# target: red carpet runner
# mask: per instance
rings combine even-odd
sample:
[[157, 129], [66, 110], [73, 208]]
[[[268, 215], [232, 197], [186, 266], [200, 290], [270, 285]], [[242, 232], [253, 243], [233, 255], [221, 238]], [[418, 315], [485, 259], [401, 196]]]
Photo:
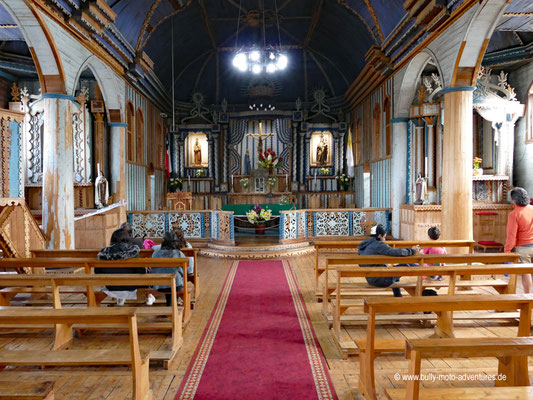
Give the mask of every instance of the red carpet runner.
[[304, 304], [288, 261], [265, 261], [236, 261], [231, 268], [212, 315], [181, 385], [176, 399], [336, 399], [322, 353], [319, 347]]

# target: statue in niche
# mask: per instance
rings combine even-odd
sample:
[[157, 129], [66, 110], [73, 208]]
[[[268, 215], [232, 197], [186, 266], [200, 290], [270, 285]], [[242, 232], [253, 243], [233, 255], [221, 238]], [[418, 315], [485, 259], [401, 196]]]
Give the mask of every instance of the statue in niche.
[[107, 205], [109, 198], [109, 193], [108, 182], [100, 169], [100, 164], [97, 164], [97, 173], [98, 175], [95, 181], [95, 206], [99, 209], [104, 207]]
[[427, 204], [427, 182], [426, 178], [422, 177], [421, 173], [419, 171], [417, 174], [417, 179], [415, 183], [415, 199], [414, 204], [417, 205]]
[[194, 151], [194, 164], [197, 165], [201, 165], [202, 163], [201, 146], [200, 146], [198, 138], [196, 138], [196, 139], [193, 151]]
[[327, 140], [323, 133], [321, 133], [320, 136], [320, 140], [317, 146], [316, 151], [316, 161], [318, 165], [325, 165], [327, 164], [328, 154], [328, 145]]

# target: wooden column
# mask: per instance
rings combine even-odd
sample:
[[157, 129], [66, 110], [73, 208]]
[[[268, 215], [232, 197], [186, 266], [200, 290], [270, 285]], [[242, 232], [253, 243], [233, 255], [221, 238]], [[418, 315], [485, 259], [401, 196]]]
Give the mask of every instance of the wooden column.
[[73, 122], [72, 113], [78, 110], [74, 103], [75, 99], [69, 95], [50, 93], [42, 94], [44, 105], [43, 160], [43, 176], [42, 225], [47, 241], [47, 249], [74, 249], [75, 244], [74, 235], [74, 220], [73, 133]]
[[392, 128], [392, 141], [391, 192], [391, 205], [393, 209], [392, 214], [392, 236], [395, 238], [400, 238], [400, 205], [406, 203], [407, 183], [407, 129], [408, 117], [396, 118], [391, 120]]
[[473, 131], [473, 93], [474, 87], [453, 87], [444, 90], [444, 126], [443, 149], [442, 198], [442, 239], [458, 239], [473, 240], [472, 193]]

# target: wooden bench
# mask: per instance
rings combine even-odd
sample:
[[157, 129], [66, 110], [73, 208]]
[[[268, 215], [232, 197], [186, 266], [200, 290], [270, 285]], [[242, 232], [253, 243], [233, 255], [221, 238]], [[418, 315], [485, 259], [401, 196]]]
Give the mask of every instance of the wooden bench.
[[[405, 257], [393, 257], [381, 255], [329, 255], [326, 259], [325, 279], [323, 293], [323, 306], [326, 314], [330, 295], [336, 288], [336, 284], [330, 284], [328, 276], [333, 267], [340, 266], [348, 266], [357, 267], [360, 265], [379, 265], [416, 264], [420, 265], [427, 264], [470, 264], [474, 263], [489, 264], [502, 264], [507, 262], [518, 263], [520, 256], [515, 253], [507, 253], [497, 254], [493, 254], [447, 254], [443, 255], [433, 254], [426, 255], [422, 254], [413, 255]], [[387, 276], [397, 276], [395, 273]], [[471, 273], [464, 276], [469, 278]]]
[[[533, 356], [533, 337], [502, 338], [493, 337], [489, 338], [472, 338], [422, 339], [406, 340], [405, 358], [410, 359], [408, 374], [412, 377], [421, 375], [421, 358], [470, 358], [493, 357], [498, 358], [498, 375], [505, 378], [494, 382], [498, 390], [492, 396], [498, 395], [505, 399], [506, 395], [501, 391], [501, 387], [517, 389], [518, 394], [523, 387], [530, 385], [527, 356]], [[440, 393], [441, 398], [461, 398], [453, 390], [448, 394], [448, 390], [457, 388], [436, 388], [420, 389], [420, 379], [409, 378], [406, 389], [386, 389], [385, 393], [390, 400], [408, 399], [412, 400], [425, 399], [428, 391], [432, 397]], [[487, 391], [490, 397], [492, 388], [482, 387], [469, 387], [462, 396], [468, 395], [472, 398], [483, 398]]]
[[441, 319], [442, 315], [448, 312], [459, 311], [490, 310], [520, 310], [520, 317], [517, 336], [521, 337], [529, 336], [531, 325], [531, 312], [533, 308], [533, 295], [504, 294], [499, 296], [486, 295], [472, 296], [467, 295], [435, 297], [374, 298], [365, 298], [364, 310], [368, 315], [366, 341], [356, 341], [359, 348], [360, 372], [359, 387], [367, 399], [376, 399], [374, 361], [377, 355], [388, 350], [396, 351], [405, 349], [405, 340], [400, 339], [395, 342], [391, 340], [387, 341], [385, 351], [381, 346], [380, 341], [375, 339], [375, 333], [376, 315], [381, 313], [418, 312], [435, 312], [438, 316], [437, 322], [438, 334], [443, 337], [453, 337], [453, 321], [446, 318]]
[[[349, 250], [355, 250], [356, 255], [359, 244], [364, 240], [353, 240], [351, 241], [318, 241], [314, 242], [316, 259], [315, 264], [315, 294], [317, 297], [318, 301], [322, 301], [322, 289], [319, 284], [319, 280], [325, 271], [326, 265], [319, 265], [319, 258], [321, 251], [336, 250], [342, 249]], [[416, 245], [418, 245], [422, 248], [433, 247], [437, 246], [441, 247], [456, 248], [468, 248], [468, 253], [473, 253], [475, 242], [468, 240], [441, 240], [435, 241], [431, 240], [419, 241], [410, 241], [393, 240], [385, 242], [393, 248], [411, 248]], [[353, 253], [343, 253], [346, 255], [353, 255]]]
[[53, 392], [54, 382], [52, 381], [35, 382], [21, 381], [0, 381], [0, 399], [5, 400], [55, 400], [54, 390]]
[[[23, 366], [52, 366], [127, 365], [131, 366], [133, 382], [133, 395], [135, 400], [148, 400], [152, 398], [149, 381], [149, 355], [142, 357], [140, 352], [137, 328], [136, 308], [80, 308], [38, 310], [17, 308], [0, 310], [0, 325], [8, 325], [14, 328], [18, 325], [47, 324], [60, 325], [63, 335], [56, 335], [54, 343], [54, 350], [41, 351], [35, 350], [0, 350], [0, 365]], [[109, 350], [94, 349], [84, 350], [62, 350], [71, 342], [73, 335], [72, 326], [78, 323], [89, 324], [103, 324], [110, 323], [127, 324], [129, 328], [129, 349]]]
[[[106, 261], [91, 259], [71, 258], [4, 258], [0, 260], [0, 267], [15, 268], [19, 268], [23, 267], [34, 270], [50, 269], [52, 268], [60, 270], [65, 269], [82, 268], [85, 273], [89, 274], [93, 273], [94, 268], [136, 268], [159, 267], [171, 267], [182, 268], [185, 277], [189, 260], [186, 258], [150, 258], [149, 260], [140, 258], [114, 261]], [[186, 324], [190, 321], [191, 315], [191, 301], [187, 283], [187, 279], [183, 279], [183, 290], [176, 293], [183, 299], [183, 323]], [[87, 286], [86, 291], [88, 306], [96, 306], [96, 299], [92, 286]], [[149, 276], [146, 274], [138, 274], [141, 276]]]
[[[82, 258], [97, 259], [97, 256], [100, 251], [99, 249], [83, 249], [73, 250], [37, 249], [32, 251], [31, 249], [32, 257], [37, 258]], [[192, 275], [193, 276], [187, 275], [189, 282], [193, 283], [194, 287], [194, 299], [196, 302], [200, 295], [200, 287], [197, 256], [199, 249], [195, 248], [183, 248], [181, 250], [186, 257], [192, 257], [194, 261], [194, 271]], [[151, 258], [153, 253], [153, 249], [140, 249], [140, 258]]]
[[[519, 274], [533, 273], [533, 264], [497, 264], [495, 265], [472, 265], [413, 267], [394, 267], [394, 273], [406, 277], [416, 277], [418, 281], [406, 284], [415, 286], [406, 287], [410, 295], [421, 296], [424, 288], [430, 287], [437, 288], [447, 287], [447, 295], [457, 294], [456, 289], [463, 287], [491, 287], [501, 294], [512, 294], [516, 293], [517, 278]], [[351, 308], [361, 308], [360, 303], [343, 294], [343, 290], [352, 290], [356, 286], [368, 288], [367, 295], [373, 295], [376, 289], [383, 289], [369, 286], [366, 282], [343, 284], [344, 278], [391, 277], [391, 267], [337, 267], [336, 293], [342, 295], [337, 295], [335, 299], [333, 313], [328, 319], [331, 323], [334, 339], [344, 358], [351, 354], [357, 354], [358, 350], [353, 341], [346, 334], [342, 328], [345, 325], [366, 321], [365, 314], [345, 316], [343, 315]], [[425, 321], [437, 319], [434, 314], [426, 315], [382, 315], [379, 321]], [[480, 315], [456, 315], [455, 319], [499, 318], [516, 318], [516, 313], [484, 313]], [[459, 276], [466, 272], [476, 275], [487, 276], [509, 274], [509, 280], [487, 279], [468, 281], [460, 280]], [[438, 274], [448, 277], [448, 281], [424, 281], [422, 277]], [[454, 317], [451, 313], [441, 315], [442, 319], [446, 318], [450, 319]], [[392, 287], [403, 287], [396, 284]]]
[[[34, 291], [43, 292], [47, 291], [52, 293], [52, 304], [55, 309], [62, 309], [60, 297], [62, 287], [84, 286], [89, 287], [108, 285], [117, 286], [124, 285], [133, 286], [148, 285], [171, 286], [172, 303], [170, 307], [138, 307], [137, 312], [138, 317], [150, 317], [164, 315], [169, 317], [170, 323], [163, 322], [143, 324], [139, 322], [139, 330], [163, 330], [171, 332], [170, 350], [163, 350], [153, 351], [151, 359], [155, 361], [162, 361], [166, 370], [175, 357], [183, 342], [182, 330], [182, 311], [177, 307], [175, 281], [175, 274], [152, 274], [148, 275], [132, 274], [74, 274], [70, 275], [52, 274], [38, 275], [32, 274], [28, 275], [0, 275], [0, 286], [5, 286], [0, 291], [0, 306], [6, 307], [10, 305], [9, 300], [23, 289], [27, 294]], [[82, 326], [78, 324], [75, 329], [124, 329], [128, 326], [118, 324], [101, 326], [92, 325], [88, 326]], [[56, 335], [62, 335], [61, 331], [56, 328]], [[96, 306], [100, 304], [96, 295]], [[97, 295], [102, 292], [96, 292]]]

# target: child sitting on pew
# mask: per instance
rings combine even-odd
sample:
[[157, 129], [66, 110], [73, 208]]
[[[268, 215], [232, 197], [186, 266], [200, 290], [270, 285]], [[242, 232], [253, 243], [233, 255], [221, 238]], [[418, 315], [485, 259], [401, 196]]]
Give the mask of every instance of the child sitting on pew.
[[[447, 254], [446, 249], [443, 247], [428, 247], [422, 249], [423, 254]], [[431, 227], [428, 231], [428, 237], [432, 240], [438, 240], [440, 237], [440, 230], [436, 227]], [[442, 280], [442, 276], [438, 275], [439, 276], [431, 276], [430, 278], [434, 280]], [[430, 264], [425, 264], [425, 266], [429, 265]], [[425, 278], [427, 277], [422, 277]]]
[[[152, 258], [185, 258], [185, 255], [181, 252], [180, 247], [181, 244], [178, 237], [174, 231], [166, 232], [163, 236], [163, 241], [160, 248], [156, 249], [152, 255]], [[183, 271], [181, 268], [173, 267], [160, 267], [156, 268], [154, 267], [150, 270], [154, 273], [176, 273], [176, 290], [179, 291], [183, 290]], [[168, 286], [156, 286], [155, 289], [161, 292], [165, 293], [166, 303], [167, 306], [171, 306], [171, 288]]]

